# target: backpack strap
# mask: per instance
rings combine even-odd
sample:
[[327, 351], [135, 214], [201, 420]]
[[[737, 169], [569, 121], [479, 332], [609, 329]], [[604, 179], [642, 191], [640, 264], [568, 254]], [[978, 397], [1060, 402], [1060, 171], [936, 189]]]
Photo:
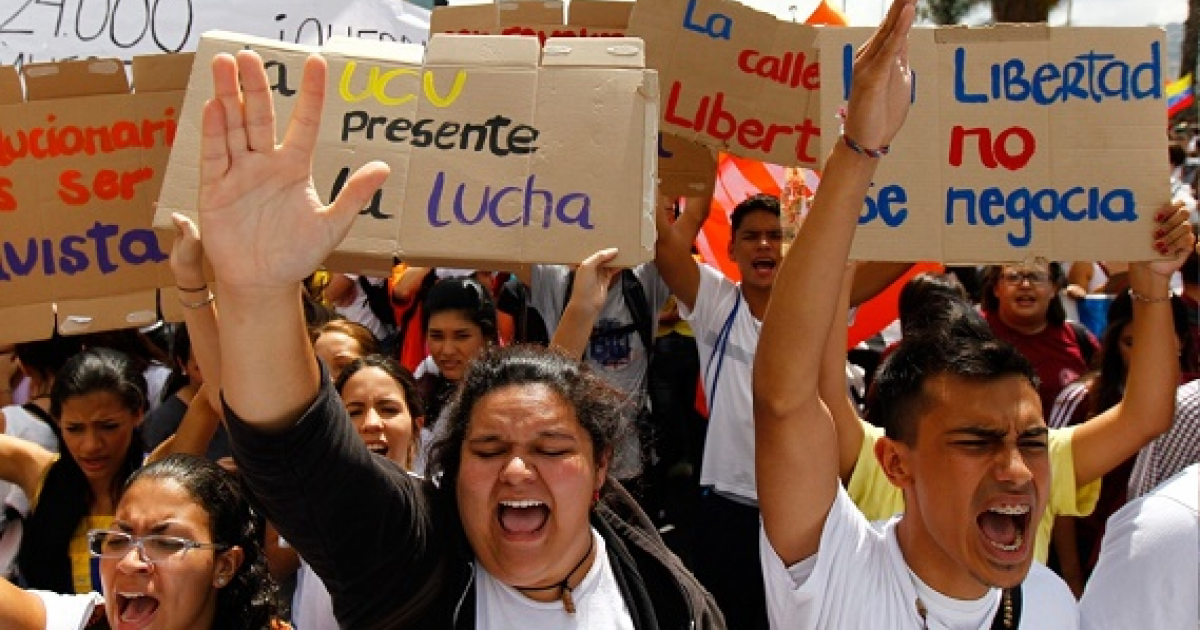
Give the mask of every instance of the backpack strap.
[[1071, 320], [1066, 320], [1075, 337], [1076, 344], [1080, 349], [1082, 355], [1085, 362], [1090, 369], [1093, 357], [1097, 349], [1091, 339], [1089, 332], [1081, 323]]
[[53, 417], [39, 406], [32, 402], [28, 402], [21, 406], [23, 409], [45, 422], [49, 425], [53, 427], [55, 424]]

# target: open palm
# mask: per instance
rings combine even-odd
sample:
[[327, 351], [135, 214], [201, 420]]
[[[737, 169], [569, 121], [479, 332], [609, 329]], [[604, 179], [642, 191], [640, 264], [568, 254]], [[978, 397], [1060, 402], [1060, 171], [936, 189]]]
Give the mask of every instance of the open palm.
[[324, 206], [312, 183], [311, 172], [324, 96], [326, 66], [324, 60], [314, 55], [306, 61], [299, 97], [283, 142], [276, 145], [274, 108], [262, 59], [251, 51], [242, 51], [235, 57], [220, 54], [211, 62], [215, 96], [204, 107], [199, 206], [205, 250], [219, 282], [229, 287], [278, 287], [296, 284], [320, 265], [346, 235], [358, 211], [388, 176], [388, 167], [378, 161], [365, 165], [352, 176], [334, 204]]

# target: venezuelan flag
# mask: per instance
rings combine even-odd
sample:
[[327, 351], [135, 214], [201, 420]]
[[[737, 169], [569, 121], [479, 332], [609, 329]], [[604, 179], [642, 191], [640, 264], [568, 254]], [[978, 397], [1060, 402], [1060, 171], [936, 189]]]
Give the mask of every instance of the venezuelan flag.
[[1194, 93], [1192, 84], [1193, 80], [1192, 75], [1188, 74], [1182, 78], [1167, 84], [1166, 89], [1168, 108], [1168, 116], [1173, 116], [1178, 113], [1191, 106], [1194, 100]]

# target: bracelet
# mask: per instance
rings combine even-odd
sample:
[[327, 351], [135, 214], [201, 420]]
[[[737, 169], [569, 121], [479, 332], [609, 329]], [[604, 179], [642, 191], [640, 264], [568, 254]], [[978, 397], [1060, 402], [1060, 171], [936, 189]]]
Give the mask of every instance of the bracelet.
[[887, 155], [890, 151], [890, 144], [877, 149], [873, 149], [862, 146], [852, 139], [847, 135], [843, 133], [841, 137], [846, 146], [855, 152], [868, 157], [877, 159]]
[[190, 288], [176, 285], [177, 290], [181, 292], [199, 292], [204, 291], [208, 288], [206, 283], [197, 288]]
[[1173, 295], [1168, 291], [1167, 295], [1163, 297], [1153, 298], [1150, 297], [1137, 292], [1133, 288], [1129, 288], [1128, 293], [1133, 300], [1144, 303], [1162, 303], [1171, 301]]
[[193, 309], [201, 308], [210, 304], [214, 301], [214, 295], [210, 291], [205, 298], [196, 302], [188, 302], [181, 299], [180, 302], [184, 308]]

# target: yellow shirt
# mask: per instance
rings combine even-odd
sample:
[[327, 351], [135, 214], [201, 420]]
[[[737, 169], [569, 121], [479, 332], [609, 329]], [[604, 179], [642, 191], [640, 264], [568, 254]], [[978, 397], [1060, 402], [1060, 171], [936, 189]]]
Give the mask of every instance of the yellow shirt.
[[[1100, 487], [1099, 479], [1081, 488], [1076, 487], [1071, 441], [1075, 427], [1049, 430], [1048, 444], [1052, 475], [1050, 496], [1045, 511], [1039, 524], [1035, 541], [1035, 559], [1043, 564], [1047, 561], [1053, 523], [1056, 516], [1086, 516], [1094, 510], [1099, 497]], [[900, 489], [890, 483], [874, 454], [874, 443], [885, 434], [883, 430], [863, 421], [864, 439], [853, 473], [847, 487], [847, 494], [870, 521], [886, 519], [904, 511], [904, 498]]]
[[114, 516], [96, 516], [92, 515], [84, 518], [70, 540], [69, 549], [73, 587], [76, 594], [85, 594], [91, 592], [103, 592], [99, 571], [99, 558], [91, 555], [88, 548], [87, 532], [92, 529], [110, 529], [114, 520]]

